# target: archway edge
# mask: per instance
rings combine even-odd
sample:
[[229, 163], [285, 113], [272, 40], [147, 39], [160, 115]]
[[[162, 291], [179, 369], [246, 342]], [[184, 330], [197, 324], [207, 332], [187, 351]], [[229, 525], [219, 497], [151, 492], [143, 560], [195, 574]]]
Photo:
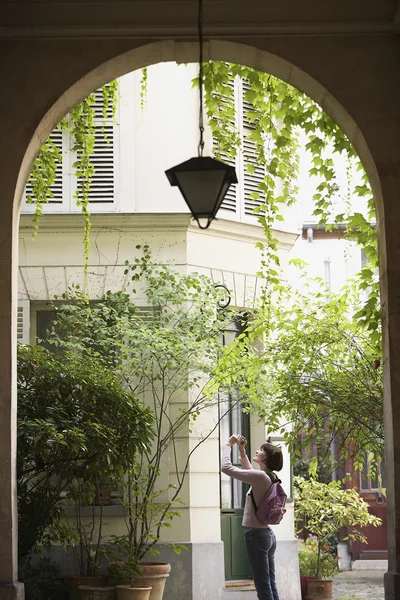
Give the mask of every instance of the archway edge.
[[[314, 78], [291, 62], [267, 51], [248, 45], [230, 41], [210, 40], [204, 44], [204, 59], [224, 61], [244, 65], [268, 73], [281, 79], [309, 96], [323, 108], [341, 128], [354, 147], [364, 166], [373, 192], [379, 223], [383, 216], [383, 203], [379, 177], [375, 163], [364, 136], [354, 119], [327, 89]], [[22, 193], [33, 162], [43, 144], [53, 129], [68, 112], [74, 106], [94, 90], [111, 80], [120, 77], [129, 72], [163, 62], [175, 61], [179, 64], [198, 61], [198, 43], [167, 40], [143, 45], [123, 53], [103, 63], [89, 72], [64, 92], [42, 119], [35, 132], [25, 154], [19, 174], [15, 197], [14, 207], [19, 209]]]

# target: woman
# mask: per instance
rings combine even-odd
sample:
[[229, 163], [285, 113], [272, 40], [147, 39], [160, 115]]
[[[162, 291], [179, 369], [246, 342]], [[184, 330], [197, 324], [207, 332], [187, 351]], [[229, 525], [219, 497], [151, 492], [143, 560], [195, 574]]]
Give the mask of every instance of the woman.
[[[277, 478], [273, 471], [281, 471], [283, 464], [283, 458], [281, 449], [269, 443], [262, 444], [260, 448], [255, 454], [253, 461], [259, 465], [259, 469], [252, 468], [245, 451], [247, 442], [244, 437], [236, 434], [231, 436], [223, 450], [222, 465], [222, 472], [233, 478], [251, 485], [256, 505], [259, 506], [271, 485]], [[259, 600], [279, 600], [275, 577], [275, 565], [274, 558], [276, 547], [276, 540], [274, 532], [268, 525], [264, 525], [257, 519], [251, 496], [247, 493], [242, 524], [244, 528], [244, 534], [247, 556], [252, 573]], [[231, 448], [235, 443], [239, 444], [241, 464], [242, 468], [234, 467], [231, 462]]]

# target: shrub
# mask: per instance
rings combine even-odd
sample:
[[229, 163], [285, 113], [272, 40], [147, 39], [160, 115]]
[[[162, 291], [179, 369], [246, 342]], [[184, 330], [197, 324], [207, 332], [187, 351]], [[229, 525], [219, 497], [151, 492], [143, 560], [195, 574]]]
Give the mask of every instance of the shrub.
[[23, 582], [25, 586], [25, 596], [26, 600], [66, 600], [68, 596], [66, 586], [61, 577], [59, 568], [50, 558], [41, 558], [37, 564], [33, 565], [29, 562], [24, 570]]

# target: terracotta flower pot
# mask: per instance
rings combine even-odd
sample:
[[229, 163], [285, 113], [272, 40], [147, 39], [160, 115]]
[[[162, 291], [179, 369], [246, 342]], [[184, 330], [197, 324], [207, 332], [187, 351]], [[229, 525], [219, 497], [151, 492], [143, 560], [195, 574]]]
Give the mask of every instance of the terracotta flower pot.
[[142, 576], [136, 577], [134, 579], [134, 584], [139, 586], [151, 586], [152, 590], [150, 596], [150, 600], [162, 600], [167, 577], [168, 577], [171, 570], [171, 565], [168, 563], [144, 562], [139, 564], [142, 571]]
[[307, 595], [307, 600], [316, 600], [328, 598], [332, 598], [332, 580], [318, 579], [312, 579], [310, 578], [307, 583], [308, 588]]
[[102, 587], [82, 585], [78, 588], [80, 591], [82, 600], [114, 600], [115, 587]]
[[308, 585], [308, 580], [311, 579], [315, 579], [315, 577], [311, 576], [304, 576], [300, 575], [301, 595], [302, 600], [306, 600], [307, 599]]
[[117, 600], [150, 600], [151, 587], [140, 587], [120, 586], [116, 586], [117, 594]]
[[89, 586], [100, 587], [105, 584], [105, 577], [101, 576], [69, 576], [64, 579], [67, 585], [69, 596], [69, 600], [82, 600], [82, 595], [79, 586], [84, 585]]

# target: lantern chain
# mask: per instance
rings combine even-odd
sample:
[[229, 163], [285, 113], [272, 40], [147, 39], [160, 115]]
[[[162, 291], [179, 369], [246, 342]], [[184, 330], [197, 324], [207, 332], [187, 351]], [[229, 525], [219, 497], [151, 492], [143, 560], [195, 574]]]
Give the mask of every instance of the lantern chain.
[[199, 121], [200, 139], [198, 149], [198, 153], [199, 157], [203, 157], [204, 143], [204, 138], [203, 140], [204, 132], [203, 105], [203, 0], [199, 0], [198, 5], [198, 26], [199, 48], [199, 98], [200, 102], [199, 111]]

